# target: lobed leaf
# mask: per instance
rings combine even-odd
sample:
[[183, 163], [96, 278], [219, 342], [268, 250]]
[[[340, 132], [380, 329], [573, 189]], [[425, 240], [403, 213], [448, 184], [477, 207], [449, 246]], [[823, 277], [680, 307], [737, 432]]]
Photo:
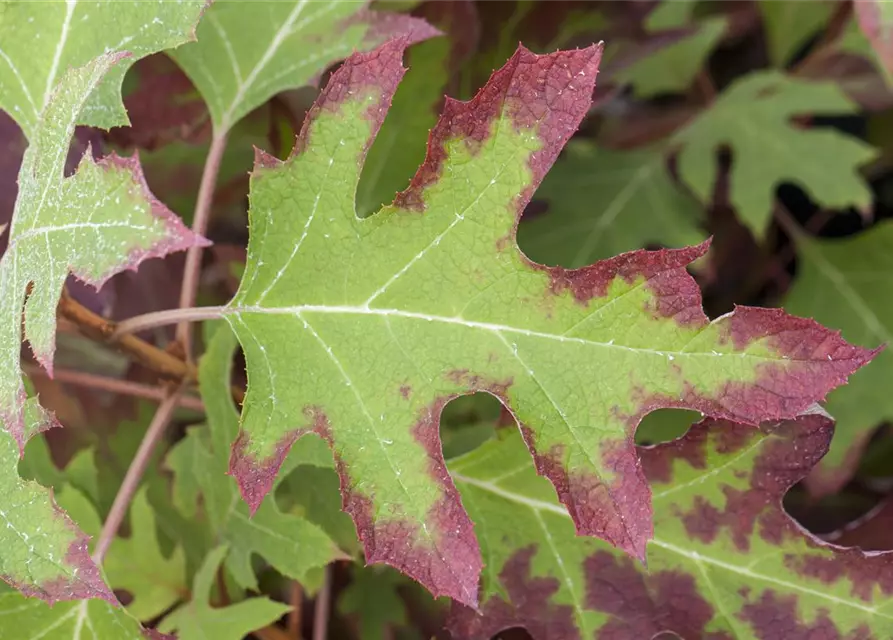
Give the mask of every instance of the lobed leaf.
[[209, 0], [179, 0], [175, 2], [152, 0], [134, 0], [124, 3], [114, 0], [67, 0], [63, 2], [27, 2], [4, 0], [0, 6], [0, 107], [16, 120], [29, 140], [33, 142], [58, 82], [68, 69], [84, 66], [100, 56], [126, 51], [131, 55], [115, 67], [111, 67], [75, 116], [77, 123], [106, 129], [130, 123], [121, 99], [121, 85], [127, 70], [135, 60], [155, 52], [174, 47], [194, 38], [194, 29]]
[[521, 47], [469, 103], [448, 100], [430, 136], [426, 161], [393, 204], [365, 220], [355, 214], [354, 194], [366, 150], [380, 126], [401, 75], [405, 38], [348, 59], [334, 74], [307, 119], [292, 156], [285, 163], [259, 152], [251, 181], [248, 261], [239, 292], [224, 311], [246, 353], [249, 381], [239, 436], [233, 446], [229, 467], [252, 511], [259, 509], [294, 441], [310, 432], [330, 443], [341, 479], [344, 509], [353, 517], [369, 563], [389, 563], [433, 591], [474, 606], [481, 560], [477, 539], [443, 460], [438, 430], [441, 408], [455, 396], [480, 391], [497, 396], [518, 422], [540, 473], [550, 479], [580, 534], [600, 537], [641, 559], [652, 533], [650, 495], [633, 444], [633, 433], [642, 416], [657, 407], [680, 407], [746, 423], [791, 417], [817, 401], [873, 356], [813, 322], [775, 310], [744, 308], [710, 323], [700, 307], [700, 291], [684, 267], [706, 251], [706, 245], [676, 250], [631, 252], [578, 270], [542, 267], [524, 258], [513, 237], [521, 211], [590, 106], [601, 47], [538, 56]]
[[853, 113], [857, 108], [834, 83], [803, 81], [771, 71], [753, 73], [738, 80], [725, 90], [711, 107], [674, 137], [683, 146], [679, 156], [678, 168], [680, 176], [703, 202], [711, 202], [719, 169], [716, 154], [720, 147], [728, 146], [731, 150], [730, 200], [741, 220], [758, 237], [762, 237], [770, 218], [776, 189], [783, 182], [795, 183], [807, 191], [814, 200], [831, 208], [857, 207], [867, 211], [872, 201], [871, 191], [857, 169], [877, 156], [875, 150], [861, 141], [830, 129], [803, 130], [792, 125], [791, 118], [803, 115], [828, 115]]
[[[893, 244], [893, 223], [884, 221], [865, 231], [847, 238], [822, 240], [804, 237], [796, 239], [799, 258], [797, 277], [785, 300], [785, 308], [841, 330], [845, 338], [857, 344], [893, 342], [893, 302], [877, 292], [886, 289], [893, 276], [893, 256], [888, 250]], [[893, 418], [893, 405], [888, 382], [893, 374], [893, 354], [885, 349], [870, 366], [854, 375], [848, 384], [830, 394], [826, 406], [838, 423], [829, 453], [810, 476], [810, 487], [815, 493], [823, 495], [836, 492], [850, 479], [874, 428]]]
[[488, 638], [509, 627], [524, 626], [536, 639], [571, 640], [586, 638], [653, 638], [672, 633], [685, 640], [730, 640], [738, 638], [808, 638], [880, 640], [893, 634], [892, 579], [893, 553], [869, 553], [827, 545], [806, 532], [782, 510], [782, 497], [825, 454], [834, 428], [824, 413], [813, 413], [794, 420], [764, 426], [759, 430], [730, 422], [707, 420], [692, 427], [682, 439], [639, 450], [652, 489], [655, 508], [655, 538], [649, 543], [647, 571], [598, 540], [576, 537], [573, 525], [543, 479], [535, 476], [519, 438], [511, 436], [489, 442], [478, 450], [450, 463], [450, 470], [480, 532], [487, 569], [483, 576], [480, 613], [455, 605], [450, 624], [454, 639]]
[[224, 135], [243, 117], [281, 91], [311, 83], [329, 66], [358, 49], [372, 48], [391, 37], [407, 33], [415, 41], [424, 40], [438, 32], [422, 20], [397, 14], [378, 13], [364, 9], [366, 3], [355, 0], [334, 0], [323, 2], [304, 0], [287, 0], [274, 2], [248, 3], [241, 0], [218, 0], [208, 11], [197, 32], [197, 42], [179, 48], [170, 54], [191, 79], [208, 104], [216, 136]]
[[215, 576], [227, 553], [227, 546], [219, 546], [209, 553], [195, 577], [191, 601], [172, 612], [157, 627], [162, 632], [177, 632], [178, 640], [203, 640], [208, 637], [223, 640], [241, 640], [249, 633], [274, 622], [292, 608], [264, 597], [251, 598], [222, 608], [211, 608], [210, 603]]

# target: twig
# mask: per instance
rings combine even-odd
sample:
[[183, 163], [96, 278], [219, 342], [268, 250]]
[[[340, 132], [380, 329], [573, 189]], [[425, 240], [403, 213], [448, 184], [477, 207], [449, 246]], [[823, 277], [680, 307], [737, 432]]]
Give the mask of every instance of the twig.
[[183, 390], [182, 384], [167, 396], [158, 408], [151, 422], [134, 458], [130, 464], [99, 536], [92, 558], [96, 564], [101, 564], [123, 520], [129, 505], [137, 489], [155, 449], [162, 438]]
[[[163, 401], [168, 395], [162, 388], [137, 382], [112, 378], [79, 371], [73, 371], [56, 369], [52, 379], [63, 383], [106, 391], [119, 394], [138, 397], [152, 400]], [[179, 399], [179, 406], [204, 413], [204, 406], [200, 398], [183, 394]], [[25, 364], [24, 368], [30, 377], [37, 376], [50, 377], [43, 369], [35, 365]]]
[[811, 49], [807, 55], [790, 69], [790, 75], [800, 75], [805, 73], [814, 65], [835, 52], [838, 37], [842, 34], [852, 10], [852, 2], [839, 2], [829, 20], [826, 28], [819, 40]]
[[290, 603], [292, 608], [288, 615], [288, 627], [289, 635], [295, 639], [300, 638], [300, 633], [302, 613], [303, 589], [301, 583], [294, 579], [291, 584], [290, 597]]
[[170, 353], [164, 351], [133, 335], [114, 336], [116, 324], [92, 312], [63, 292], [58, 308], [60, 314], [78, 327], [81, 333], [94, 340], [114, 346], [129, 355], [140, 363], [157, 372], [161, 376], [174, 381], [186, 380], [190, 381], [198, 379], [195, 367]]
[[[202, 174], [192, 226], [192, 230], [203, 237], [206, 233], [216, 184], [221, 162], [226, 146], [226, 134], [214, 134]], [[191, 308], [195, 303], [200, 275], [203, 246], [193, 246], [188, 249], [186, 259], [179, 303], [179, 308]], [[176, 335], [177, 339], [183, 347], [187, 362], [192, 362], [192, 338], [191, 323], [184, 321], [178, 325]]]
[[112, 339], [121, 339], [125, 336], [136, 332], [168, 325], [175, 323], [186, 324], [199, 320], [208, 320], [219, 319], [223, 314], [226, 307], [218, 306], [180, 308], [148, 313], [132, 317], [117, 324], [111, 336]]
[[332, 574], [332, 564], [325, 566], [322, 584], [317, 595], [314, 611], [313, 633], [312, 640], [326, 640], [328, 623], [330, 612], [331, 592]]

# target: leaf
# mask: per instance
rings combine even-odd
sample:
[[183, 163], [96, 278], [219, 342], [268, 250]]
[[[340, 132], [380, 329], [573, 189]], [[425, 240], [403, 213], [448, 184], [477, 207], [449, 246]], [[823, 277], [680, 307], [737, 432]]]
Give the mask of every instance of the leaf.
[[[145, 187], [136, 157], [129, 159], [111, 155], [96, 163], [88, 149], [74, 176], [63, 178], [65, 156], [77, 121], [90, 95], [123, 54], [107, 54], [64, 74], [50, 96], [23, 158], [18, 180], [19, 190], [7, 249], [0, 263], [0, 406], [4, 448], [16, 443], [20, 456], [29, 437], [58, 424], [55, 418], [26, 397], [20, 362], [22, 311], [24, 306], [25, 335], [38, 362], [52, 375], [57, 303], [69, 271], [97, 288], [112, 275], [126, 269], [135, 269], [143, 260], [207, 242], [186, 229]], [[54, 504], [46, 489], [18, 480], [15, 460], [5, 454], [0, 512], [10, 512], [7, 529], [17, 536], [9, 545], [16, 550], [4, 555], [0, 577], [28, 595], [36, 595], [48, 601], [100, 597], [116, 602], [87, 553], [86, 538]], [[14, 495], [30, 495], [29, 502], [15, 499]]]
[[[121, 59], [120, 54], [101, 56], [86, 66], [67, 72], [54, 92], [36, 134], [26, 152], [19, 175], [19, 193], [10, 234], [10, 244], [0, 263], [0, 324], [5, 348], [0, 353], [3, 374], [0, 378], [0, 412], [5, 426], [22, 448], [26, 439], [22, 423], [23, 390], [19, 363], [20, 315], [25, 306], [25, 335], [37, 360], [52, 376], [52, 360], [55, 347], [55, 311], [61, 290], [70, 270], [81, 280], [98, 288], [110, 277], [126, 269], [135, 269], [143, 260], [208, 242], [185, 228], [179, 220], [146, 189], [137, 158], [122, 158], [113, 154], [96, 162], [89, 151], [81, 161], [75, 176], [63, 178], [64, 155], [57, 150], [67, 148], [79, 111], [108, 69]], [[30, 283], [33, 288], [25, 303], [25, 292]]]
[[771, 214], [775, 191], [782, 182], [795, 183], [807, 191], [816, 202], [831, 208], [857, 207], [866, 211], [872, 202], [871, 192], [857, 169], [877, 156], [875, 150], [861, 141], [830, 129], [803, 129], [792, 126], [791, 118], [802, 115], [826, 115], [855, 113], [855, 105], [832, 83], [803, 81], [770, 71], [752, 73], [733, 83], [716, 101], [712, 107], [676, 135], [676, 141], [683, 145], [678, 164], [680, 176], [703, 202], [710, 202], [719, 169], [715, 152], [721, 147], [728, 145], [733, 153], [730, 180], [730, 199], [740, 218], [758, 238], [762, 237]]
[[[100, 572], [89, 557], [88, 539], [55, 503], [51, 491], [34, 482], [20, 479], [17, 472], [19, 451], [16, 443], [8, 433], [0, 430], [0, 485], [3, 497], [0, 508], [0, 577], [29, 597], [39, 597], [51, 604], [63, 600], [102, 598], [116, 604], [117, 600], [102, 579]], [[41, 411], [33, 399], [26, 402], [25, 411], [29, 421], [41, 420]]]
[[[238, 433], [238, 415], [229, 396], [231, 358], [237, 341], [227, 326], [220, 326], [200, 363], [200, 386], [208, 417], [208, 430], [194, 429], [168, 454], [167, 465], [176, 472], [175, 501], [190, 514], [195, 514], [195, 500], [200, 489], [211, 530], [219, 543], [227, 543], [229, 550], [225, 565], [240, 586], [256, 590], [258, 586], [251, 560], [254, 553], [260, 555], [282, 574], [300, 581], [308, 570], [345, 557], [322, 529], [302, 517], [282, 512], [274, 501], [270, 501], [250, 517], [248, 506], [240, 500], [236, 483], [226, 475], [230, 444]], [[312, 438], [304, 449], [309, 459], [302, 459], [301, 451], [296, 450], [289, 460], [291, 468], [303, 462], [312, 462], [314, 455]], [[205, 431], [210, 431], [210, 439], [201, 437]]]
[[45, 110], [52, 100], [57, 82], [68, 69], [89, 64], [98, 57], [123, 51], [131, 55], [115, 67], [110, 67], [106, 76], [74, 115], [76, 122], [106, 129], [130, 123], [121, 100], [121, 85], [126, 72], [133, 62], [152, 53], [177, 46], [193, 38], [193, 30], [208, 0], [181, 0], [177, 2], [155, 2], [136, 0], [125, 4], [114, 0], [66, 0], [66, 2], [21, 2], [5, 1], [0, 8], [0, 40], [3, 44], [0, 54], [0, 107], [16, 120], [29, 140], [34, 142]]
[[208, 10], [197, 31], [197, 42], [179, 48], [170, 54], [191, 79], [208, 104], [216, 136], [225, 135], [241, 118], [279, 92], [311, 83], [330, 65], [358, 49], [371, 48], [393, 36], [407, 33], [413, 41], [423, 40], [438, 33], [423, 21], [407, 16], [369, 11], [363, 8], [365, 3], [354, 0], [334, 0], [330, 2], [311, 2], [307, 0], [288, 0], [257, 4], [234, 0], [218, 0]]
[[690, 87], [696, 76], [706, 62], [707, 57], [718, 44], [726, 29], [726, 20], [722, 16], [704, 20], [691, 31], [690, 35], [674, 39], [666, 46], [661, 47], [651, 54], [640, 59], [617, 73], [614, 77], [617, 81], [631, 84], [639, 98], [648, 98], [665, 93], [679, 93]]
[[542, 267], [523, 258], [513, 235], [521, 211], [589, 107], [601, 47], [537, 56], [522, 47], [469, 103], [448, 100], [430, 137], [426, 161], [393, 205], [366, 219], [356, 217], [353, 197], [367, 146], [380, 125], [401, 75], [405, 41], [395, 40], [368, 54], [355, 54], [335, 73], [309, 115], [292, 156], [285, 163], [259, 152], [252, 179], [248, 261], [239, 292], [222, 313], [232, 325], [246, 353], [249, 385], [229, 467], [252, 511], [258, 510], [293, 442], [308, 432], [323, 436], [332, 447], [341, 479], [344, 509], [353, 517], [369, 563], [389, 563], [440, 595], [474, 605], [481, 559], [472, 526], [444, 464], [438, 430], [441, 408], [454, 396], [480, 391], [496, 395], [518, 421], [541, 473], [550, 478], [573, 515], [579, 534], [600, 536], [641, 559], [652, 532], [649, 493], [633, 447], [633, 432], [642, 415], [658, 407], [682, 407], [745, 422], [792, 415], [815, 402], [872, 356], [814, 323], [768, 309], [742, 308], [711, 323], [701, 311], [699, 289], [684, 267], [706, 251], [706, 244], [686, 249], [627, 253], [580, 270]]
[[674, 184], [667, 170], [664, 153], [658, 148], [616, 152], [584, 141], [572, 141], [537, 191], [536, 199], [548, 202], [548, 212], [530, 219], [522, 218], [518, 233], [518, 241], [530, 258], [538, 262], [578, 267], [653, 243], [660, 243], [670, 246], [682, 246], [703, 241], [705, 234], [699, 228], [703, 210], [698, 202]]
[[836, 8], [837, 2], [824, 0], [812, 0], [807, 2], [789, 1], [761, 0], [758, 5], [763, 21], [769, 55], [774, 67], [784, 67], [799, 50], [826, 24]]
[[128, 611], [139, 620], [147, 621], [155, 618], [166, 611], [189, 592], [185, 580], [186, 566], [183, 549], [176, 547], [169, 559], [161, 553], [156, 532], [156, 519], [147, 499], [147, 489], [144, 485], [134, 497], [131, 507], [131, 534], [129, 538], [116, 537], [103, 564], [109, 583], [116, 589], [126, 589], [134, 599], [127, 605]]
[[393, 636], [393, 628], [405, 624], [407, 620], [406, 607], [396, 588], [402, 583], [401, 576], [395, 572], [368, 567], [362, 568], [354, 565], [351, 583], [341, 594], [338, 604], [339, 611], [343, 614], [356, 614], [359, 620], [359, 637], [365, 640], [384, 640]]
[[195, 581], [192, 588], [192, 601], [188, 604], [181, 606], [158, 624], [158, 630], [164, 633], [177, 632], [177, 640], [203, 640], [207, 638], [219, 638], [219, 640], [241, 640], [249, 633], [274, 622], [292, 609], [288, 606], [265, 598], [251, 598], [226, 607], [211, 608], [211, 591], [217, 571], [226, 556], [227, 550], [226, 546], [219, 546], [209, 553], [195, 577]]
[[861, 0], [853, 4], [858, 24], [861, 29], [871, 44], [880, 67], [889, 85], [893, 80], [893, 27], [893, 7], [890, 3], [877, 0]]
[[2, 593], [0, 597], [0, 629], [7, 631], [14, 629], [14, 637], [47, 640], [104, 640], [113, 638], [117, 640], [146, 640], [146, 635], [136, 620], [120, 608], [101, 600], [92, 599], [73, 602], [58, 603], [52, 607], [38, 600], [27, 598], [17, 593]]
[[292, 608], [264, 597], [251, 598], [232, 605], [220, 608], [211, 608], [210, 603], [212, 588], [215, 576], [227, 552], [226, 546], [219, 546], [209, 553], [196, 576], [192, 592], [193, 598], [189, 604], [181, 606], [169, 615], [158, 625], [158, 629], [164, 633], [177, 632], [177, 640], [203, 640], [208, 637], [220, 640], [241, 640], [249, 633], [274, 622]]
[[[877, 293], [888, 289], [893, 271], [893, 257], [888, 250], [893, 244], [893, 221], [884, 221], [869, 229], [847, 238], [822, 240], [800, 236], [795, 240], [799, 256], [797, 277], [785, 300], [785, 307], [840, 330], [845, 338], [856, 343], [893, 343], [893, 304], [887, 296]], [[851, 478], [874, 427], [893, 418], [893, 403], [889, 383], [893, 374], [893, 354], [885, 349], [870, 366], [854, 375], [848, 384], [829, 395], [826, 408], [835, 417], [837, 424], [830, 451], [810, 477], [810, 488], [818, 495], [834, 494]]]
[[853, 638], [882, 640], [893, 635], [891, 554], [872, 554], [825, 544], [805, 531], [782, 510], [782, 497], [826, 451], [834, 427], [824, 413], [813, 413], [794, 420], [765, 426], [760, 430], [730, 422], [706, 420], [694, 426], [683, 438], [639, 451], [653, 490], [655, 510], [655, 536], [648, 546], [648, 570], [599, 541], [575, 536], [574, 526], [544, 480], [536, 476], [517, 436], [505, 437], [450, 463], [450, 469], [481, 534], [486, 562], [480, 614], [456, 605], [451, 623], [454, 639], [487, 638], [503, 629], [523, 625], [536, 639], [565, 640], [584, 638], [657, 638], [668, 632], [686, 640], [749, 638]]

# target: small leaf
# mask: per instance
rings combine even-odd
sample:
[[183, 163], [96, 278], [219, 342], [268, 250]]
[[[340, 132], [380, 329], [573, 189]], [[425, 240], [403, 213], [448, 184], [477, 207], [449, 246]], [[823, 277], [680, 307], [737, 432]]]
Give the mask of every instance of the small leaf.
[[842, 382], [872, 356], [812, 322], [774, 310], [743, 307], [711, 323], [702, 311], [699, 288], [684, 268], [706, 252], [706, 245], [676, 250], [630, 252], [576, 271], [533, 264], [518, 250], [514, 234], [521, 211], [590, 106], [601, 47], [537, 56], [522, 47], [467, 104], [450, 99], [429, 138], [427, 159], [394, 204], [363, 220], [356, 216], [354, 194], [366, 149], [380, 125], [403, 71], [401, 63], [406, 41], [394, 40], [370, 53], [353, 55], [335, 72], [307, 119], [293, 154], [285, 163], [259, 152], [252, 178], [248, 261], [239, 292], [224, 311], [244, 347], [249, 379], [240, 434], [233, 447], [230, 469], [252, 511], [259, 509], [294, 441], [310, 432], [325, 438], [332, 448], [341, 480], [343, 508], [353, 517], [369, 563], [388, 563], [419, 581], [433, 593], [474, 605], [481, 562], [477, 538], [443, 462], [438, 422], [444, 404], [458, 395], [484, 391], [498, 397], [518, 421], [540, 472], [550, 478], [581, 534], [598, 536], [641, 559], [652, 532], [649, 494], [632, 441], [640, 417], [658, 407], [679, 407], [749, 423], [796, 415]]
[[831, 129], [803, 129], [792, 126], [791, 118], [803, 115], [833, 115], [854, 113], [857, 107], [832, 83], [805, 81], [787, 77], [777, 72], [757, 72], [739, 79], [723, 92], [712, 107], [676, 135], [676, 141], [684, 146], [679, 157], [679, 174], [703, 202], [711, 202], [719, 168], [715, 153], [723, 146], [731, 147], [730, 200], [741, 219], [759, 239], [763, 236], [771, 214], [775, 191], [782, 182], [792, 182], [805, 189], [817, 202], [831, 208], [857, 207], [866, 211], [872, 202], [871, 192], [858, 169], [876, 156], [875, 150], [861, 141]]
[[[893, 282], [893, 222], [884, 220], [872, 228], [847, 238], [822, 240], [804, 237], [796, 239], [799, 256], [797, 277], [785, 301], [786, 308], [841, 330], [844, 337], [857, 343], [893, 343], [893, 302], [885, 295], [879, 295], [879, 291], [887, 291]], [[849, 383], [829, 395], [826, 407], [837, 423], [830, 451], [809, 478], [809, 486], [815, 494], [824, 495], [837, 492], [851, 477], [874, 428], [886, 421], [893, 420], [893, 400], [889, 382], [893, 377], [893, 354], [886, 348], [869, 367], [853, 375]]]
[[[238, 433], [238, 416], [229, 394], [231, 359], [237, 341], [228, 326], [221, 324], [200, 363], [200, 386], [209, 421], [210, 441], [202, 436], [208, 429], [194, 429], [168, 454], [167, 463], [176, 473], [175, 494], [177, 503], [189, 514], [195, 513], [195, 499], [200, 489], [212, 533], [218, 543], [226, 543], [229, 548], [226, 564], [239, 586], [256, 590], [258, 586], [251, 560], [254, 553], [260, 555], [285, 576], [301, 581], [308, 570], [345, 557], [322, 529], [302, 517], [282, 512], [272, 500], [250, 517], [248, 506], [239, 499], [237, 483], [225, 475], [229, 458], [229, 445]], [[300, 451], [295, 450], [288, 463], [291, 468], [303, 462]], [[316, 456], [313, 444], [308, 438], [306, 449], [312, 459]]]
[[127, 606], [128, 611], [139, 620], [150, 620], [165, 612], [188, 592], [185, 577], [186, 568], [183, 549], [176, 547], [169, 559], [163, 556], [160, 550], [156, 532], [156, 520], [147, 498], [147, 490], [144, 485], [134, 497], [131, 507], [130, 523], [131, 533], [129, 538], [116, 537], [103, 564], [108, 581], [116, 589], [125, 589], [132, 595], [132, 600]]
[[354, 0], [334, 0], [327, 2], [309, 2], [305, 0], [286, 0], [277, 2], [247, 3], [241, 0], [218, 0], [208, 10], [197, 31], [197, 41], [177, 49], [170, 54], [191, 79], [208, 104], [216, 136], [225, 135], [236, 122], [277, 93], [313, 82], [325, 68], [356, 50], [372, 48], [390, 37], [407, 33], [416, 42], [438, 33], [422, 20], [407, 16], [368, 11], [363, 8], [365, 3]]
[[807, 533], [782, 510], [782, 497], [825, 452], [833, 430], [831, 421], [821, 412], [764, 427], [760, 430], [729, 422], [707, 420], [698, 424], [679, 440], [639, 450], [653, 490], [655, 510], [655, 538], [649, 543], [647, 571], [600, 541], [575, 536], [573, 524], [531, 467], [521, 441], [513, 434], [450, 463], [450, 469], [485, 541], [481, 613], [456, 605], [450, 625], [455, 639], [488, 639], [501, 630], [522, 625], [537, 640], [576, 640], [580, 638], [656, 638], [669, 633], [685, 639], [731, 640], [735, 638], [853, 638], [881, 640], [893, 635], [890, 604], [893, 593], [893, 553], [869, 554], [826, 544]]
[[338, 605], [339, 611], [344, 614], [356, 614], [359, 620], [359, 637], [365, 640], [383, 640], [392, 637], [394, 627], [405, 624], [407, 619], [406, 606], [397, 590], [404, 578], [392, 570], [372, 567], [362, 567], [354, 566], [351, 583], [341, 594]]
[[213, 583], [216, 574], [227, 553], [227, 546], [219, 546], [209, 553], [195, 577], [192, 602], [177, 609], [169, 615], [159, 624], [158, 629], [165, 633], [176, 632], [178, 640], [203, 640], [207, 638], [218, 640], [241, 640], [249, 633], [274, 622], [292, 608], [264, 597], [251, 598], [222, 608], [211, 608], [210, 603]]
[[158, 635], [149, 636], [136, 620], [121, 609], [102, 600], [83, 600], [72, 602], [59, 603], [51, 607], [41, 601], [27, 598], [18, 593], [2, 593], [0, 597], [0, 630], [6, 632], [14, 630], [13, 634], [8, 636], [4, 633], [1, 637], [48, 640], [146, 640], [147, 636], [162, 640], [166, 640]]
[[16, 120], [29, 140], [34, 141], [44, 111], [52, 99], [58, 81], [68, 69], [89, 64], [98, 57], [127, 50], [129, 57], [108, 71], [79, 112], [74, 114], [75, 122], [107, 129], [129, 123], [121, 98], [121, 85], [126, 72], [134, 61], [149, 54], [179, 45], [192, 38], [195, 26], [208, 0], [180, 0], [176, 2], [154, 2], [139, 0], [123, 3], [117, 0], [67, 0], [63, 2], [4, 2], [0, 8], [0, 41], [3, 45], [0, 67], [0, 107]]
[[580, 267], [601, 259], [656, 243], [672, 246], [696, 244], [704, 239], [705, 233], [698, 228], [703, 214], [701, 205], [686, 192], [676, 186], [670, 177], [662, 150], [657, 148], [628, 151], [618, 151], [597, 147], [585, 141], [572, 141], [536, 193], [536, 199], [547, 202], [547, 212], [528, 219], [523, 217], [518, 232], [518, 242], [530, 259], [547, 264]]

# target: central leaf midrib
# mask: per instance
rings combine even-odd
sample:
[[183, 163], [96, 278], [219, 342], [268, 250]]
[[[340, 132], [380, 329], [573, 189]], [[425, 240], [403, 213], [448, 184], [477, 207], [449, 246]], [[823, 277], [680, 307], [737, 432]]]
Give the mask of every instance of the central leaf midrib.
[[457, 317], [441, 316], [390, 308], [376, 308], [360, 306], [336, 305], [300, 305], [292, 307], [262, 307], [246, 305], [223, 307], [220, 313], [239, 317], [243, 314], [288, 315], [297, 319], [307, 314], [348, 315], [360, 315], [389, 318], [394, 317], [429, 322], [436, 322], [461, 326], [471, 329], [485, 330], [494, 333], [506, 332], [536, 338], [633, 352], [651, 356], [710, 357], [733, 357], [753, 359], [762, 362], [812, 362], [812, 359], [801, 359], [790, 357], [773, 357], [766, 355], [749, 354], [744, 352], [728, 353], [713, 351], [708, 352], [684, 351], [672, 348], [662, 348], [658, 349], [630, 346], [616, 343], [612, 338], [609, 342], [604, 342], [559, 334], [555, 334], [512, 326], [478, 321]]

